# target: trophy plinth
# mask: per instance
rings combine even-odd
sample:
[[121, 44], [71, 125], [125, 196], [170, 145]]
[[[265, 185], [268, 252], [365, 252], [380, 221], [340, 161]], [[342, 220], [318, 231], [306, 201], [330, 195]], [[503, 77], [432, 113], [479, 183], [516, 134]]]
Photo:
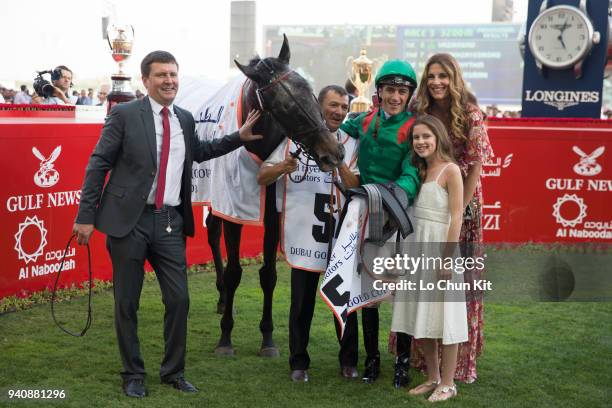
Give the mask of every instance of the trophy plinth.
[[130, 101], [136, 98], [130, 86], [131, 77], [123, 72], [124, 63], [128, 60], [132, 53], [132, 49], [134, 38], [134, 31], [132, 25], [118, 25], [112, 24], [107, 28], [108, 41], [111, 51], [112, 58], [118, 64], [118, 72], [111, 76], [112, 83], [111, 92], [107, 95], [108, 107], [108, 112], [116, 104]]
[[365, 98], [361, 96], [360, 96], [353, 99], [350, 110], [352, 112], [357, 112], [359, 113], [368, 111], [372, 103]]
[[370, 100], [365, 96], [372, 82], [373, 74], [373, 61], [366, 56], [366, 50], [362, 49], [360, 53], [360, 57], [352, 61], [352, 70], [351, 79], [359, 92], [359, 95], [352, 101], [350, 109], [351, 112], [365, 112], [369, 110], [372, 104]]

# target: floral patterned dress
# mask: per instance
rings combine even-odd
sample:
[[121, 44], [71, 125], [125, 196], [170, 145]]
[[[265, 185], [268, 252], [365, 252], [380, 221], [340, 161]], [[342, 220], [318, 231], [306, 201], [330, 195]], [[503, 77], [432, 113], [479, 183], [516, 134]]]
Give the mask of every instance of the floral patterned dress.
[[[468, 341], [459, 345], [455, 379], [467, 383], [472, 383], [477, 379], [476, 365], [476, 359], [482, 352], [484, 342], [483, 331], [483, 305], [481, 293], [466, 293], [466, 301], [468, 325]], [[453, 145], [455, 159], [461, 170], [464, 180], [466, 179], [470, 165], [476, 162], [483, 163], [493, 157], [493, 153], [484, 122], [483, 114], [476, 105], [468, 105], [467, 109], [469, 124], [468, 141], [464, 140], [449, 132]], [[472, 257], [483, 256], [483, 246], [482, 209], [483, 201], [481, 181], [479, 180], [465, 215], [460, 235], [460, 240], [466, 250], [461, 254], [466, 257]], [[425, 370], [425, 364], [422, 351], [418, 339], [412, 342], [412, 364], [417, 368]], [[475, 274], [482, 274], [485, 270], [477, 271], [466, 271], [466, 281], [480, 278]]]

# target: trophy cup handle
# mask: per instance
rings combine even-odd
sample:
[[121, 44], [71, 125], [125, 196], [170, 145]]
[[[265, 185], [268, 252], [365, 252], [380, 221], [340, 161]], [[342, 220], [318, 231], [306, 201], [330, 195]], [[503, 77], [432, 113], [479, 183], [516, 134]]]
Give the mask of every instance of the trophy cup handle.
[[354, 56], [348, 56], [345, 62], [345, 68], [347, 69], [348, 79], [350, 79], [354, 84], [355, 73], [354, 75], [353, 66]]

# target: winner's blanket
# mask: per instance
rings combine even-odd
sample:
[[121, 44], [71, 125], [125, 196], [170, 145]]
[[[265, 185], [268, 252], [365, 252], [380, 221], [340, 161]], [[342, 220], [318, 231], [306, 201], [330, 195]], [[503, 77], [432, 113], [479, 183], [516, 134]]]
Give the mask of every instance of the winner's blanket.
[[353, 197], [349, 203], [339, 234], [332, 251], [329, 264], [323, 278], [320, 288], [320, 294], [332, 311], [340, 324], [343, 333], [348, 315], [363, 307], [379, 302], [391, 294], [388, 290], [373, 290], [373, 279], [368, 272], [362, 270], [360, 266], [362, 241], [368, 236], [367, 220], [368, 206], [365, 197]]
[[[320, 273], [326, 269], [327, 262], [328, 242], [336, 227], [340, 214], [333, 209], [341, 209], [345, 202], [344, 197], [333, 183], [334, 173], [321, 171], [314, 162], [307, 162], [301, 153], [298, 167], [292, 174], [292, 179], [300, 182], [293, 182], [287, 174], [282, 177], [277, 185], [277, 195], [281, 195], [282, 200], [281, 229], [281, 249], [291, 267]], [[337, 131], [338, 141], [343, 144], [345, 148], [344, 162], [351, 172], [356, 172], [356, 166], [358, 141], [342, 131]], [[297, 150], [296, 146], [292, 141], [288, 141], [285, 153], [285, 157]]]
[[[259, 225], [263, 225], [263, 213], [265, 188], [259, 186], [256, 180], [260, 164], [257, 158], [251, 155], [243, 146], [225, 155], [200, 164], [193, 167], [192, 184], [192, 202], [197, 203], [210, 204], [213, 214], [236, 223]], [[194, 114], [198, 136], [202, 140], [209, 140], [215, 138], [220, 138], [239, 129], [242, 115], [242, 87], [245, 80], [244, 76], [240, 75], [224, 86], [204, 103]]]

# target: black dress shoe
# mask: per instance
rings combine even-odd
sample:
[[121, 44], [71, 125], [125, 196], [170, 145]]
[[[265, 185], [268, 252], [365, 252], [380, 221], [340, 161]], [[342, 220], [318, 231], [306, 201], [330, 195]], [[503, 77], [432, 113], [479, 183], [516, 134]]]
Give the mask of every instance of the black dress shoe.
[[359, 376], [357, 368], [353, 366], [342, 366], [341, 369], [341, 374], [343, 378], [350, 379], [357, 379]]
[[373, 383], [378, 377], [380, 373], [380, 356], [376, 356], [371, 358], [369, 356], [366, 360], [365, 369], [362, 379], [365, 383]]
[[308, 382], [309, 378], [307, 370], [292, 370], [290, 377], [293, 382]]
[[123, 390], [126, 396], [136, 398], [142, 398], [146, 396], [146, 391], [143, 379], [131, 379], [129, 380], [125, 380], [123, 384]]
[[397, 356], [396, 360], [394, 372], [393, 387], [399, 389], [406, 386], [410, 383], [409, 370], [409, 357], [405, 357]]
[[190, 393], [194, 393], [198, 392], [198, 389], [193, 385], [189, 382], [184, 379], [184, 377], [179, 377], [174, 380], [170, 381], [163, 381], [163, 383], [170, 385], [174, 388], [182, 392]]

